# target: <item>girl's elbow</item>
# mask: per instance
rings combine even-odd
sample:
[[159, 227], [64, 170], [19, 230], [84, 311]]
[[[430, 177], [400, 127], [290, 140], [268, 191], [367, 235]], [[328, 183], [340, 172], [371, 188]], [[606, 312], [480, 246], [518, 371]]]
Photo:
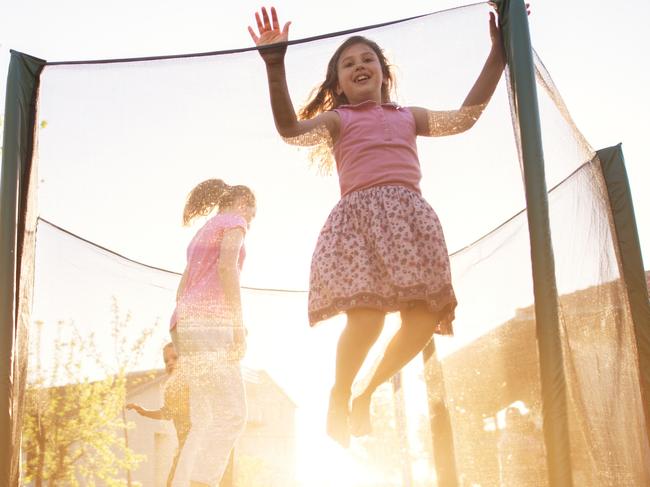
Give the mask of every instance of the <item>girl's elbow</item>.
[[276, 124], [276, 128], [278, 133], [282, 138], [287, 139], [293, 138], [299, 135], [298, 124]]
[[458, 131], [457, 133], [459, 134], [465, 132], [466, 132], [473, 128], [477, 122], [480, 116], [480, 114], [477, 115], [468, 117], [467, 116], [466, 120], [457, 127]]
[[469, 122], [468, 124], [463, 127], [461, 127], [458, 133], [463, 133], [468, 131], [473, 128], [476, 123], [476, 120]]
[[454, 127], [451, 129], [446, 133], [443, 135], [451, 136], [458, 135], [466, 132], [471, 129], [473, 125], [467, 124], [462, 124], [464, 125], [459, 125]]
[[282, 139], [287, 139], [292, 137], [291, 132], [291, 131], [284, 127], [278, 126], [276, 126], [277, 132]]

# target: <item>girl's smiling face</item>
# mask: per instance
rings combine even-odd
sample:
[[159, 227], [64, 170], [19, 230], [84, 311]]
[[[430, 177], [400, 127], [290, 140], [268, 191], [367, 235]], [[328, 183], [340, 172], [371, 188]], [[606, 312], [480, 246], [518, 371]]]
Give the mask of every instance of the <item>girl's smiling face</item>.
[[365, 43], [356, 43], [343, 50], [337, 62], [337, 72], [338, 84], [336, 89], [338, 94], [344, 93], [350, 104], [357, 104], [371, 99], [377, 103], [382, 103], [382, 88], [384, 81], [380, 60], [374, 50]]

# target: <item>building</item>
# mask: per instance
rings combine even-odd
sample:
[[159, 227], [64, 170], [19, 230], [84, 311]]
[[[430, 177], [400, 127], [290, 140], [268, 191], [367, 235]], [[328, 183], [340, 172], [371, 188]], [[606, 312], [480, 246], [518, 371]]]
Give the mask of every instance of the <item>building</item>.
[[[635, 346], [633, 333], [624, 326], [629, 318], [627, 308], [621, 299], [622, 282], [615, 280], [559, 296], [567, 396], [569, 425], [572, 440], [572, 465], [576, 485], [606, 485], [597, 475], [606, 475], [617, 469], [616, 474], [634, 479], [642, 462], [639, 433], [635, 419], [639, 413], [632, 398], [639, 395], [638, 366], [635, 353], [629, 353]], [[499, 440], [505, 430], [504, 415], [510, 406], [517, 403], [530, 412], [527, 416], [534, 433], [530, 433], [526, 449], [538, 451], [538, 445], [532, 445], [534, 439], [541, 442], [541, 393], [539, 362], [534, 310], [532, 306], [516, 310], [513, 318], [488, 332], [442, 360], [447, 403], [446, 420], [452, 419], [456, 468], [469, 484], [478, 483], [486, 487], [503, 485], [499, 470]], [[536, 454], [539, 460], [538, 471], [545, 472], [544, 455]], [[650, 288], [650, 271], [646, 271], [646, 279]], [[545, 485], [530, 482], [526, 485]]]
[[[295, 484], [295, 404], [266, 372], [243, 369], [248, 403], [248, 420], [245, 432], [235, 447], [233, 475], [241, 486], [290, 487]], [[143, 417], [132, 411], [127, 411], [127, 421], [134, 423], [134, 427], [128, 430], [128, 446], [136, 453], [145, 455], [146, 459], [131, 474], [132, 481], [148, 487], [164, 487], [177, 443], [175, 430], [171, 421], [157, 421]], [[132, 374], [128, 377], [127, 402], [134, 402], [148, 409], [156, 409], [162, 406], [163, 388], [166, 375], [163, 369]]]

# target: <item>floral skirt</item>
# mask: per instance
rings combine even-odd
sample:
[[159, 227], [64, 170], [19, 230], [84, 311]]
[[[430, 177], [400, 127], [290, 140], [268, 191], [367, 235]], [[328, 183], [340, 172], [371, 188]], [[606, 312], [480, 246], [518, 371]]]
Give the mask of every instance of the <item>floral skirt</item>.
[[309, 298], [309, 321], [311, 325], [351, 309], [370, 308], [390, 312], [399, 311], [423, 302], [436, 315], [435, 332], [441, 334], [451, 334], [456, 300], [451, 282], [450, 263], [441, 225], [434, 211], [421, 195], [405, 187], [391, 185], [373, 187], [353, 192], [343, 197], [331, 212], [321, 231], [312, 257]]

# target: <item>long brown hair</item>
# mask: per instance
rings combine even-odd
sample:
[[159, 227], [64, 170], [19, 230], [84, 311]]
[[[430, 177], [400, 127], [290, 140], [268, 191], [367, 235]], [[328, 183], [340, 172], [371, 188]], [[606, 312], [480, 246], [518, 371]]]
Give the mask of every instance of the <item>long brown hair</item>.
[[303, 120], [312, 118], [322, 112], [333, 109], [348, 103], [347, 97], [342, 93], [337, 95], [336, 90], [339, 84], [338, 75], [338, 62], [343, 51], [354, 44], [364, 44], [371, 48], [377, 56], [381, 66], [384, 82], [382, 85], [382, 103], [390, 102], [390, 95], [393, 89], [395, 82], [391, 67], [387, 60], [383, 51], [377, 43], [365, 37], [356, 35], [348, 38], [339, 46], [329, 61], [327, 66], [326, 77], [322, 84], [313, 90], [308, 101], [305, 106], [301, 108], [298, 114], [298, 118]]
[[[310, 119], [323, 112], [334, 109], [349, 102], [344, 93], [338, 94], [336, 91], [339, 85], [338, 74], [338, 62], [343, 51], [353, 45], [361, 43], [371, 48], [377, 56], [381, 67], [384, 81], [381, 91], [382, 103], [389, 102], [395, 85], [395, 80], [392, 68], [383, 51], [377, 43], [365, 37], [357, 35], [348, 38], [338, 47], [328, 62], [325, 80], [310, 93], [309, 100], [297, 113], [300, 120]], [[310, 150], [309, 157], [312, 163], [317, 166], [322, 173], [330, 174], [334, 165], [334, 160], [331, 147], [324, 143], [314, 147]]]
[[183, 224], [187, 227], [196, 217], [208, 215], [214, 208], [231, 206], [236, 199], [243, 199], [245, 203], [251, 206], [255, 206], [255, 197], [252, 191], [247, 186], [241, 185], [231, 186], [219, 179], [209, 179], [200, 183], [191, 190], [186, 199], [183, 214]]

